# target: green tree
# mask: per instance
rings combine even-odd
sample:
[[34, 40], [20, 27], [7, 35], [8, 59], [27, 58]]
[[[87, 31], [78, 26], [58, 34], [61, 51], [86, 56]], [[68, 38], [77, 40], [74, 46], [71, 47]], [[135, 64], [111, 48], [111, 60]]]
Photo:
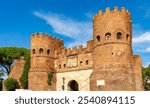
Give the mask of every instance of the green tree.
[[6, 74], [9, 75], [11, 68], [13, 65], [14, 59], [18, 59], [21, 57], [19, 56], [24, 56], [28, 50], [24, 48], [10, 47], [1, 47], [0, 50], [0, 70], [3, 71], [1, 72]]
[[20, 89], [19, 84], [17, 80], [12, 78], [8, 78], [8, 79], [4, 81], [4, 84], [7, 91], [15, 91], [15, 89], [19, 89], [19, 87]]
[[150, 81], [150, 65], [147, 67], [142, 67], [142, 73], [143, 81], [144, 89], [150, 91], [150, 83], [147, 81]]
[[52, 72], [48, 72], [48, 78], [47, 83], [50, 87], [52, 81], [53, 73]]
[[30, 67], [30, 52], [28, 51], [25, 56], [26, 56], [25, 59], [26, 57], [25, 62], [26, 60], [24, 67], [23, 73], [20, 79], [21, 85], [23, 89], [27, 89], [28, 87], [28, 74]]

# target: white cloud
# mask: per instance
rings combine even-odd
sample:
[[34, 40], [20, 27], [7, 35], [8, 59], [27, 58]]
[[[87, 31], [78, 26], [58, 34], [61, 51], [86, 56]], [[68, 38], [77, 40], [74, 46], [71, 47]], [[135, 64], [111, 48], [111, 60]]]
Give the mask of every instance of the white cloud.
[[133, 38], [133, 43], [139, 43], [150, 42], [150, 32], [146, 32], [144, 33], [139, 36]]
[[150, 47], [148, 47], [142, 50], [137, 50], [140, 52], [150, 52]]
[[[78, 44], [82, 44], [84, 43], [91, 38], [92, 38], [92, 22], [77, 21], [71, 18], [67, 17], [66, 16], [54, 13], [50, 13], [38, 12], [36, 11], [32, 13], [34, 14], [34, 15], [46, 21], [47, 23], [48, 24], [53, 28], [54, 32], [71, 38], [75, 40], [74, 44], [76, 45]], [[68, 46], [73, 46], [73, 44], [72, 42], [71, 45]]]

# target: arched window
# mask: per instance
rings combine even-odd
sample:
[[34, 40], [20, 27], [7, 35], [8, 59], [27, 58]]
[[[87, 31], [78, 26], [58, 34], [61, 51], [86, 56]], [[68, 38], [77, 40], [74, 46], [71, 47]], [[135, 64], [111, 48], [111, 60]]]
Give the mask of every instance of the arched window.
[[34, 55], [36, 53], [35, 49], [33, 49], [32, 52]]
[[120, 40], [122, 39], [122, 35], [121, 32], [118, 32], [117, 35], [117, 39]]
[[105, 39], [108, 40], [112, 39], [111, 38], [111, 33], [106, 33], [105, 35]]
[[89, 63], [88, 59], [87, 61], [86, 59], [86, 65], [90, 64]]
[[61, 65], [59, 65], [59, 69], [61, 69]]
[[126, 35], [126, 40], [129, 40], [129, 34]]
[[47, 53], [48, 54], [50, 54], [50, 50], [48, 48]]
[[39, 53], [42, 54], [44, 53], [44, 50], [41, 48], [40, 47]]
[[100, 35], [97, 35], [96, 37], [98, 42], [100, 42]]
[[66, 68], [66, 64], [64, 64], [64, 68]]

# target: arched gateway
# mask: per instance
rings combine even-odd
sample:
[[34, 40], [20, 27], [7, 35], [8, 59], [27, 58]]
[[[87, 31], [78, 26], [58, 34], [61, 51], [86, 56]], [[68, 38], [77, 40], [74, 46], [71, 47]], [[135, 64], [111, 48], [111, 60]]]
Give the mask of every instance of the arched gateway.
[[78, 86], [78, 82], [74, 80], [70, 80], [72, 81], [69, 81], [68, 86], [68, 90], [71, 91], [78, 91], [79, 90]]

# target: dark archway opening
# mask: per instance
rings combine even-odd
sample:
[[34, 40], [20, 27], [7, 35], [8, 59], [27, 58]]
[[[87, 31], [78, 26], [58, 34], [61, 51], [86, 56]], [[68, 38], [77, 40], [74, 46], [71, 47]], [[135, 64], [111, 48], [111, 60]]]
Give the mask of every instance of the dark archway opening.
[[68, 84], [69, 91], [78, 91], [79, 90], [77, 81], [73, 80], [71, 80]]

